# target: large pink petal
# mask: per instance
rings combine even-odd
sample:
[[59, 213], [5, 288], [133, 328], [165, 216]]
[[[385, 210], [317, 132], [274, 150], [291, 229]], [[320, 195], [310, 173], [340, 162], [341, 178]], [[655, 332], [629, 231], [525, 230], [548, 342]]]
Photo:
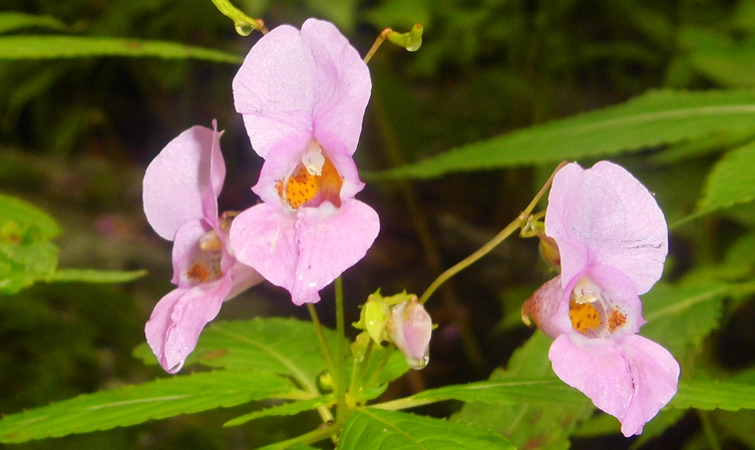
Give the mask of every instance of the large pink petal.
[[369, 100], [371, 89], [370, 73], [361, 56], [335, 26], [329, 22], [309, 18], [303, 25], [301, 33], [302, 39], [313, 55], [316, 66], [314, 124], [315, 137], [319, 140], [322, 132], [336, 134], [353, 155], [356, 148], [362, 128], [362, 122], [366, 106]]
[[667, 226], [663, 214], [652, 195], [641, 183], [622, 167], [604, 160], [585, 170], [575, 163], [564, 166], [555, 176], [549, 197], [549, 204], [546, 216], [546, 234], [556, 240], [561, 256], [563, 282], [569, 280], [589, 263], [612, 266], [627, 275], [633, 282], [639, 294], [646, 293], [661, 276], [667, 251]]
[[299, 252], [293, 287], [291, 291], [293, 302], [298, 305], [317, 302], [320, 298], [318, 291], [330, 283], [347, 269], [363, 258], [379, 232], [379, 219], [377, 214], [371, 207], [357, 200], [346, 201], [337, 211], [328, 201], [317, 208], [302, 208], [299, 212], [296, 228], [296, 236]]
[[288, 25], [277, 27], [257, 42], [250, 51], [233, 82], [233, 87], [236, 110], [243, 115], [246, 127], [255, 151], [264, 158], [277, 143], [294, 133], [303, 132], [313, 136], [322, 131], [335, 132], [353, 154], [361, 131], [361, 124], [371, 87], [368, 69], [356, 51], [331, 23], [310, 19], [303, 26], [301, 32]]
[[621, 421], [626, 413], [634, 394], [634, 389], [632, 375], [623, 352], [613, 341], [606, 339], [590, 339], [576, 332], [572, 332], [558, 337], [550, 347], [549, 356], [554, 371], [559, 378], [569, 385], [579, 390], [589, 397], [597, 407], [607, 413], [616, 417]]
[[206, 324], [217, 316], [223, 301], [231, 289], [231, 278], [227, 275], [216, 282], [197, 286], [188, 290], [176, 289], [162, 298], [155, 308], [145, 327], [145, 334], [148, 342], [162, 367], [169, 373], [175, 373], [181, 369], [186, 358], [195, 348], [199, 335]]
[[634, 335], [625, 337], [616, 342], [624, 351], [632, 373], [635, 391], [623, 420], [621, 430], [625, 437], [641, 433], [645, 423], [654, 417], [673, 397], [677, 392], [680, 369], [679, 365], [672, 355], [664, 348], [658, 344], [640, 336]]
[[212, 208], [214, 204], [214, 215], [217, 216], [216, 194], [221, 190], [225, 175], [225, 167], [219, 145], [220, 133], [201, 126], [195, 126], [183, 132], [166, 146], [147, 167], [143, 183], [143, 199], [145, 214], [151, 226], [163, 238], [173, 241], [176, 231], [186, 222], [203, 218], [212, 215]]
[[295, 216], [291, 214], [263, 203], [248, 209], [235, 218], [231, 225], [230, 238], [231, 245], [238, 261], [254, 269], [271, 283], [291, 291], [293, 285], [299, 251], [296, 244]]

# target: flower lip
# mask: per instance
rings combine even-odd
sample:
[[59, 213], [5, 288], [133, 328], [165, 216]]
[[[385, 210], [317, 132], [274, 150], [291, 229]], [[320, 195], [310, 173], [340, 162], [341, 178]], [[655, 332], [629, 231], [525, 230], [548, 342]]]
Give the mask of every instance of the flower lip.
[[301, 156], [300, 160], [285, 178], [276, 181], [275, 188], [283, 204], [290, 210], [296, 210], [302, 207], [319, 207], [323, 202], [328, 201], [338, 208], [341, 204], [341, 190], [344, 181], [331, 160], [323, 153], [323, 149], [317, 141], [313, 140], [305, 153]]

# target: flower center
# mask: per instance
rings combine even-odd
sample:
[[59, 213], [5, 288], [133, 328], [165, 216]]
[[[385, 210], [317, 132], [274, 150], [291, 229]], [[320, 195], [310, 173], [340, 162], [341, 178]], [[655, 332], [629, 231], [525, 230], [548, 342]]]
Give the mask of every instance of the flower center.
[[627, 316], [613, 308], [600, 287], [592, 282], [588, 277], [582, 277], [577, 283], [572, 291], [569, 306], [569, 314], [573, 328], [584, 335], [591, 337], [604, 337], [608, 334], [613, 333], [626, 323]]
[[205, 283], [219, 279], [222, 274], [221, 264], [223, 243], [216, 230], [211, 230], [203, 235], [199, 241], [199, 245], [200, 251], [189, 268], [184, 274], [184, 278], [196, 283]]
[[309, 148], [288, 178], [284, 180], [279, 180], [276, 184], [276, 189], [283, 202], [293, 209], [297, 209], [303, 206], [316, 207], [327, 200], [337, 207], [341, 206], [340, 191], [344, 180], [328, 157], [323, 154], [322, 149], [317, 141], [312, 141]]

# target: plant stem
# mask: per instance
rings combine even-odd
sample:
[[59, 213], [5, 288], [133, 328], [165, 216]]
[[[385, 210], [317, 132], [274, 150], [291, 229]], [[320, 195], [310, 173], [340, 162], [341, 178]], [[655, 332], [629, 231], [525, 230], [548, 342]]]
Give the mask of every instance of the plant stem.
[[362, 380], [370, 359], [374, 342], [371, 338], [367, 345], [361, 364], [358, 365], [358, 361], [354, 358], [354, 364], [352, 372], [349, 390], [349, 398], [354, 405], [355, 405], [359, 390], [363, 387]]
[[336, 377], [335, 368], [335, 364], [324, 333], [324, 330], [319, 319], [319, 317], [313, 304], [307, 303], [308, 308], [317, 332], [323, 355], [327, 362], [329, 367], [329, 371], [331, 372], [331, 376]]
[[387, 35], [394, 31], [390, 28], [385, 28], [378, 36], [370, 49], [363, 59], [365, 63], [368, 63], [387, 37]]
[[346, 339], [344, 321], [344, 305], [342, 280], [339, 276], [335, 282], [336, 320], [338, 340], [336, 347], [336, 396], [337, 400], [336, 419], [337, 423], [343, 423], [346, 417], [345, 388], [345, 343]]
[[710, 418], [709, 412], [707, 411], [697, 410], [703, 427], [703, 431], [708, 443], [710, 450], [721, 450], [722, 448], [712, 424]]
[[557, 167], [524, 211], [492, 239], [482, 247], [466, 258], [442, 273], [427, 289], [418, 300], [422, 303], [426, 302], [429, 297], [446, 281], [487, 254], [523, 225], [526, 224], [532, 211], [547, 191], [550, 186], [555, 175], [566, 163], [562, 162]]
[[305, 445], [317, 442], [337, 434], [343, 424], [335, 423], [324, 428], [318, 428], [302, 435], [282, 442], [278, 442], [275, 448], [281, 448], [279, 449], [289, 448], [295, 444], [300, 443]]
[[391, 347], [384, 348], [384, 352], [375, 370], [370, 377], [365, 386], [369, 386], [378, 379], [392, 352], [393, 348]]

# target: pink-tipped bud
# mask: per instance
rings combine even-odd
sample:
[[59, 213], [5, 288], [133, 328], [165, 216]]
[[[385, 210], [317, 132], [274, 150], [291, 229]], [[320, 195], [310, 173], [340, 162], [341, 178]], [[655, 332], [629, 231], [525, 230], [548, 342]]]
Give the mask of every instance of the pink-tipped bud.
[[408, 364], [412, 369], [419, 370], [425, 367], [429, 360], [429, 344], [433, 327], [431, 318], [415, 295], [411, 300], [402, 302], [395, 306], [392, 313], [392, 322], [390, 326], [390, 338], [403, 353]]

